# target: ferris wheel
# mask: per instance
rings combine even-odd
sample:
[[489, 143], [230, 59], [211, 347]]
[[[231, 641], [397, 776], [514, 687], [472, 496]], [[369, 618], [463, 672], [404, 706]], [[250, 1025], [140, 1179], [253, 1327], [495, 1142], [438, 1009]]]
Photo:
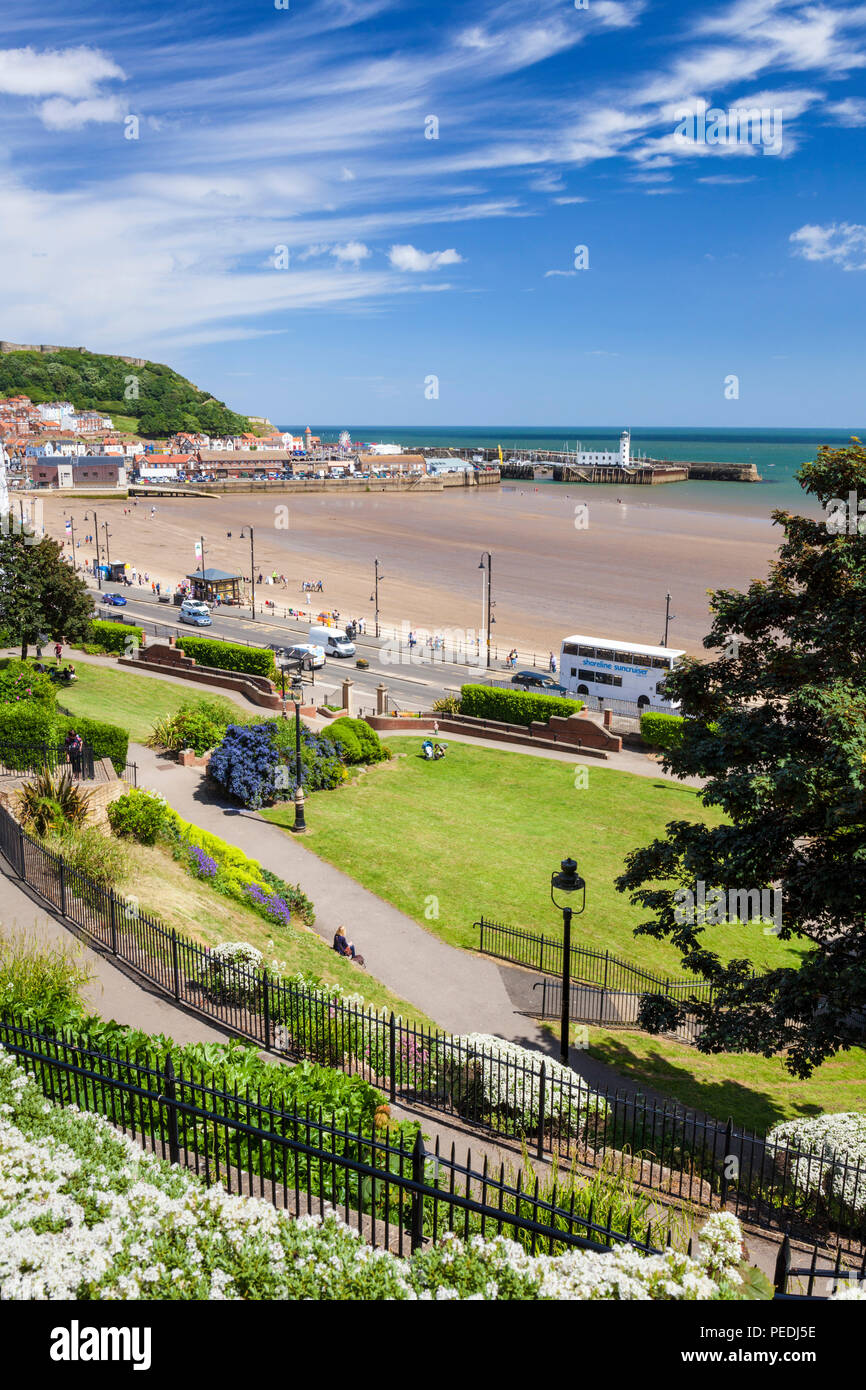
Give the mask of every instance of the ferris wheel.
[[339, 440], [339, 447], [341, 451], [348, 451], [351, 446], [351, 435], [349, 431], [344, 430], [340, 433]]

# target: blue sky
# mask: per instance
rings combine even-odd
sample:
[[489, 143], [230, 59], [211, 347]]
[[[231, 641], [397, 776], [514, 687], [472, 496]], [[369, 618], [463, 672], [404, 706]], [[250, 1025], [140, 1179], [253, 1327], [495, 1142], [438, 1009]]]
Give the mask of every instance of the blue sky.
[[[789, 426], [852, 426], [863, 417], [862, 333], [866, 254], [864, 187], [866, 7], [756, 0], [697, 7], [635, 0], [462, 0], [297, 0], [209, 5], [45, 0], [0, 22], [0, 264], [3, 338], [87, 346], [165, 360], [238, 408], [284, 423]], [[764, 127], [738, 131], [730, 112], [740, 107], [766, 112]], [[719, 113], [707, 140], [697, 116], [707, 108]]]

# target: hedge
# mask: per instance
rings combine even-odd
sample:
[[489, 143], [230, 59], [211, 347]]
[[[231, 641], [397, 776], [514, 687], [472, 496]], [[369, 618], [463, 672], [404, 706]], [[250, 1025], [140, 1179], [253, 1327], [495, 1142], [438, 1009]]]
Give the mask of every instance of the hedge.
[[56, 726], [57, 742], [62, 743], [68, 730], [73, 728], [92, 748], [96, 759], [109, 758], [118, 776], [122, 776], [127, 762], [129, 735], [127, 729], [104, 722], [80, 716], [62, 716], [58, 717]]
[[274, 653], [266, 648], [251, 647], [220, 640], [184, 634], [177, 637], [176, 645], [186, 656], [194, 658], [200, 665], [262, 676], [275, 680], [277, 676]]
[[0, 741], [15, 743], [37, 743], [62, 744], [68, 730], [74, 728], [93, 749], [96, 758], [109, 757], [118, 775], [122, 775], [127, 762], [128, 734], [127, 730], [111, 724], [81, 716], [69, 716], [55, 709], [29, 702], [0, 705]]
[[640, 718], [640, 733], [646, 743], [665, 749], [679, 746], [682, 741], [684, 720], [682, 716], [659, 712], [645, 711]]
[[466, 715], [528, 726], [534, 721], [547, 722], [553, 716], [568, 716], [578, 712], [583, 708], [583, 701], [537, 693], [470, 684], [461, 686], [460, 712]]
[[140, 649], [144, 644], [144, 634], [142, 628], [135, 626], [95, 619], [91, 621], [88, 633], [88, 643], [98, 645], [111, 652], [120, 655], [128, 654], [128, 644], [131, 638]]

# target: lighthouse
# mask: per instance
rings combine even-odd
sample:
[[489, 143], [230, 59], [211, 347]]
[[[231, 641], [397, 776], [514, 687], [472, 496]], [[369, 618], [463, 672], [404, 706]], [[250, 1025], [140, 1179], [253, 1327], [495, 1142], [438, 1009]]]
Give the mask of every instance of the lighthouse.
[[622, 431], [620, 439], [619, 463], [624, 468], [629, 467], [630, 459], [630, 433], [627, 429]]

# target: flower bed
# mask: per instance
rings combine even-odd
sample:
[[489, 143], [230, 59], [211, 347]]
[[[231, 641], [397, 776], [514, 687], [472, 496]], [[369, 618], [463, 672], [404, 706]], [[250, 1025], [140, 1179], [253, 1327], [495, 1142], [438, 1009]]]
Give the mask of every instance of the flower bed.
[[[787, 1165], [788, 1177], [801, 1192], [821, 1195], [836, 1203], [846, 1219], [862, 1218], [866, 1213], [866, 1116], [853, 1111], [785, 1121], [772, 1129], [767, 1136], [768, 1142], [782, 1147], [787, 1146], [794, 1152]], [[782, 1153], [776, 1155], [778, 1163], [785, 1163], [786, 1155]]]
[[732, 1217], [717, 1213], [704, 1226], [700, 1261], [674, 1251], [647, 1257], [626, 1246], [610, 1253], [570, 1252], [561, 1256], [534, 1256], [505, 1238], [460, 1240], [452, 1236], [407, 1260], [367, 1246], [335, 1216], [293, 1219], [261, 1199], [234, 1196], [140, 1150], [99, 1116], [82, 1114], [73, 1107], [54, 1109], [8, 1054], [0, 1052], [0, 1300], [90, 1299], [419, 1300], [736, 1299], [747, 1287], [739, 1268], [740, 1229]]
[[454, 1046], [443, 1047], [443, 1068], [455, 1107], [461, 1113], [495, 1120], [497, 1127], [507, 1132], [537, 1133], [541, 1118], [541, 1066], [545, 1066], [544, 1111], [544, 1129], [580, 1138], [592, 1124], [602, 1140], [608, 1107], [601, 1095], [579, 1084], [574, 1072], [542, 1053], [524, 1048], [491, 1035], [471, 1034], [454, 1040]]

